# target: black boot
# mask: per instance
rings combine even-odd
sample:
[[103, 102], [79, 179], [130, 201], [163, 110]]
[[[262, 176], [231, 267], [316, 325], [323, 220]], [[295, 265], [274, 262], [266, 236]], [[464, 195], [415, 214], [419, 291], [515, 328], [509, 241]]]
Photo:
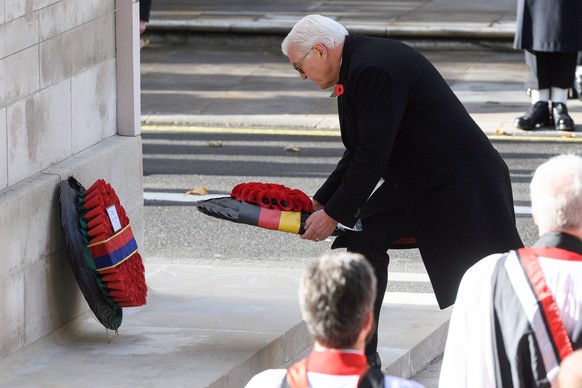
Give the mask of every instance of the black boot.
[[552, 111], [555, 128], [556, 130], [571, 131], [575, 131], [575, 125], [572, 118], [568, 114], [566, 105], [563, 103], [552, 103]]
[[548, 103], [547, 101], [538, 101], [530, 107], [530, 109], [522, 116], [515, 119], [513, 125], [516, 129], [517, 128], [524, 130], [532, 130], [537, 127], [541, 127], [545, 126], [550, 125], [551, 121]]
[[378, 352], [375, 353], [375, 354], [367, 356], [367, 361], [370, 366], [370, 367], [375, 368], [381, 370], [382, 365], [380, 357]]

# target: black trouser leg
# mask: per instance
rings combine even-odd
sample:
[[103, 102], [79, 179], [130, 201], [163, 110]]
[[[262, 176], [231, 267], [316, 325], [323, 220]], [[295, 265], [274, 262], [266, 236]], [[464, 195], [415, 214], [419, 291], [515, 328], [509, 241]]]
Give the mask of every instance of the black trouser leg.
[[549, 89], [555, 87], [563, 89], [567, 89], [571, 87], [574, 80], [574, 76], [578, 54], [577, 52], [532, 52], [526, 51], [525, 56], [529, 71], [529, 77], [526, 86], [536, 90], [545, 89]]
[[410, 234], [411, 228], [408, 219], [403, 212], [397, 212], [401, 214], [392, 214], [389, 216], [377, 216], [371, 219], [364, 220], [363, 225], [364, 232], [350, 232], [345, 235], [345, 245], [348, 251], [362, 254], [367, 258], [374, 270], [377, 281], [377, 292], [374, 307], [374, 317], [376, 325], [375, 330], [366, 347], [366, 355], [372, 355], [377, 352], [378, 338], [378, 324], [382, 305], [387, 286], [389, 256], [387, 252], [390, 245], [404, 235]]

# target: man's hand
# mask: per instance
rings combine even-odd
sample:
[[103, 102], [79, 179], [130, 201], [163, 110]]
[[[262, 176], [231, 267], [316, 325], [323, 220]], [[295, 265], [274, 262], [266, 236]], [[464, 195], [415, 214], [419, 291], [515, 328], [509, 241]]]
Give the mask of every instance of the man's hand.
[[[303, 239], [311, 240], [316, 242], [324, 240], [331, 235], [337, 225], [337, 221], [332, 218], [322, 209], [315, 212], [306, 220], [305, 226], [306, 232], [300, 237]], [[315, 208], [315, 202], [314, 205]]]

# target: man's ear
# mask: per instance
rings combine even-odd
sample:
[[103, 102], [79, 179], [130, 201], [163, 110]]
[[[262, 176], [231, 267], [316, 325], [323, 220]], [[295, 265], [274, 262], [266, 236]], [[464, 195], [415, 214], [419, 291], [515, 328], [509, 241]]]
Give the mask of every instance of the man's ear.
[[540, 236], [541, 236], [541, 231], [539, 230], [539, 226], [537, 221], [535, 212], [532, 211], [532, 220], [535, 226], [538, 227], [538, 231]]
[[367, 317], [367, 319], [362, 328], [360, 334], [360, 338], [364, 340], [364, 344], [367, 344], [371, 339], [374, 333], [375, 325], [373, 312], [373, 308], [372, 308], [369, 313]]
[[364, 325], [364, 329], [368, 332], [372, 330], [373, 328], [374, 322], [373, 309], [371, 309], [368, 314], [367, 319]]
[[538, 228], [538, 234], [540, 237], [547, 232], [546, 230], [542, 230], [542, 229], [538, 223], [537, 220], [536, 213], [532, 208], [532, 219], [534, 223]]
[[315, 51], [315, 55], [320, 57], [321, 59], [326, 60], [328, 56], [328, 52], [327, 47], [320, 43], [316, 43], [313, 47], [313, 48]]

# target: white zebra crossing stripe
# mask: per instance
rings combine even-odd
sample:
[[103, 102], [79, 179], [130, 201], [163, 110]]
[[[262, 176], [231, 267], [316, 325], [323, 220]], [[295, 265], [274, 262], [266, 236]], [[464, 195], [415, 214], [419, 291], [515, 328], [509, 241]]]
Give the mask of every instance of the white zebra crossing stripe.
[[[158, 192], [144, 192], [144, 201], [150, 201], [186, 203], [193, 203], [210, 199], [215, 198], [224, 197], [229, 195], [228, 193], [218, 194], [196, 195], [190, 195], [182, 193]], [[514, 206], [516, 215], [531, 215], [531, 207], [527, 206]]]
[[423, 293], [401, 292], [387, 292], [384, 297], [383, 305], [397, 304], [395, 305], [411, 305], [434, 306], [439, 306], [434, 293]]
[[193, 203], [215, 198], [230, 196], [228, 193], [220, 194], [194, 195], [185, 194], [181, 193], [156, 192], [144, 192], [144, 201], [176, 202]]

